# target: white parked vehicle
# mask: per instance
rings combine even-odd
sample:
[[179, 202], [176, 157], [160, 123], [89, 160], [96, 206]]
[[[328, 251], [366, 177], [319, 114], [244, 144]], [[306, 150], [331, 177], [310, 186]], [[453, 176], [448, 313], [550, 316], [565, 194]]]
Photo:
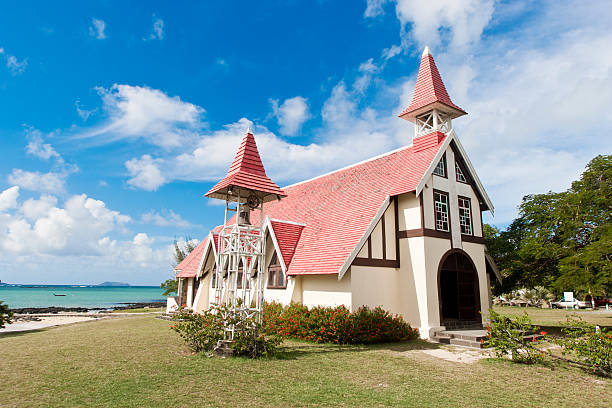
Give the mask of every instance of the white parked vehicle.
[[551, 307], [554, 309], [558, 308], [569, 309], [575, 309], [586, 308], [589, 306], [586, 302], [577, 300], [578, 299], [574, 299], [570, 300], [562, 300], [555, 302], [551, 302]]

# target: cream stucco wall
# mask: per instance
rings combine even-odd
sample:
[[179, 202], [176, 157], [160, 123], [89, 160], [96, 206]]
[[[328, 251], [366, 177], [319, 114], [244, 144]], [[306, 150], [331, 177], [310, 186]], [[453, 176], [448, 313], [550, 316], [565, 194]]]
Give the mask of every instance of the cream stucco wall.
[[[378, 259], [396, 260], [395, 235], [395, 207], [393, 203], [391, 203], [384, 212], [384, 216], [378, 221], [369, 237], [372, 251], [371, 258]], [[357, 258], [368, 258], [368, 246], [366, 241], [360, 249], [357, 255]], [[385, 234], [385, 257], [383, 257], [383, 230], [382, 226], [384, 218]]]
[[351, 274], [349, 270], [340, 281], [337, 275], [305, 275], [301, 277], [302, 295], [302, 303], [308, 307], [317, 306], [334, 306], [345, 305], [349, 310], [352, 306], [351, 283]]
[[399, 226], [399, 230], [409, 230], [421, 228], [421, 215], [419, 198], [413, 193], [406, 193], [408, 194], [403, 194], [398, 197]]

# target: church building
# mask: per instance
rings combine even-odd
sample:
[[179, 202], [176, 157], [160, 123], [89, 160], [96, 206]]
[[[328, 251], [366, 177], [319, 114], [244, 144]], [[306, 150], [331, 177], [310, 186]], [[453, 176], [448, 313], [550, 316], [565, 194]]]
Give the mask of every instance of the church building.
[[[493, 206], [461, 143], [452, 126], [452, 121], [466, 114], [449, 96], [430, 52], [426, 47], [423, 52], [412, 102], [398, 117], [414, 124], [414, 137], [411, 145], [281, 189], [267, 177], [252, 132], [247, 131], [226, 177], [206, 195], [213, 197], [219, 189], [250, 188], [266, 191], [278, 198], [265, 204], [262, 230], [265, 238], [264, 300], [284, 303], [297, 302], [309, 306], [329, 306], [344, 305], [352, 311], [363, 305], [382, 308], [402, 317], [420, 332], [422, 338], [430, 338], [436, 330], [480, 326], [491, 304], [490, 281], [500, 276], [484, 244], [482, 214], [485, 210], [493, 213]], [[216, 227], [175, 269], [179, 285], [178, 297], [172, 301], [197, 311], [206, 310], [214, 299], [221, 227]], [[251, 220], [259, 220], [259, 214], [250, 213]]]

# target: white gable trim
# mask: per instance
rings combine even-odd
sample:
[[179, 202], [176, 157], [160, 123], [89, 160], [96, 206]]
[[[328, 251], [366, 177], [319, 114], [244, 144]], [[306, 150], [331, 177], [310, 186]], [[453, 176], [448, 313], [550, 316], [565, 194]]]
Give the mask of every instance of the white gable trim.
[[[445, 140], [435, 156], [427, 170], [424, 174], [416, 189], [416, 195], [418, 196], [422, 191], [427, 181], [432, 174], [435, 168], [450, 145], [450, 143], [454, 140], [458, 149], [468, 168], [468, 170], [476, 185], [477, 190], [482, 196], [484, 201], [492, 215], [494, 214], [494, 207], [470, 161], [453, 128], [447, 135]], [[452, 174], [454, 174], [454, 169], [452, 169]], [[448, 174], [451, 174], [450, 169]]]
[[202, 269], [205, 265], [204, 266], [204, 261], [211, 245], [212, 239], [212, 233], [209, 232], [209, 234], [207, 237], [207, 241], [203, 250], [201, 259], [200, 260], [196, 277], [201, 277], [202, 273]]
[[391, 202], [390, 197], [391, 196], [387, 196], [366, 230], [358, 243], [354, 248], [345, 262], [340, 269], [338, 273], [338, 280], [341, 280], [344, 275], [361, 249], [383, 215], [388, 208]]
[[[271, 219], [267, 216], [264, 223], [264, 229], [263, 233], [265, 238], [265, 232], [268, 231], [271, 237], [277, 256], [279, 259], [283, 273], [285, 276], [287, 275], [285, 262], [283, 257], [276, 237], [271, 223]], [[264, 270], [265, 268], [265, 261], [264, 263]], [[265, 253], [264, 256], [265, 258]]]

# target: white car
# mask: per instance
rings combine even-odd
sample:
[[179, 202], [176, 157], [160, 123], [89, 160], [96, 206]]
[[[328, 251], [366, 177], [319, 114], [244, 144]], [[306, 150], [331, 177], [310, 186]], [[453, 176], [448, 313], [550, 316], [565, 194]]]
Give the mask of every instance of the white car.
[[556, 302], [551, 302], [551, 306], [553, 309], [557, 308], [570, 309], [570, 308], [574, 309], [587, 308], [587, 306], [586, 302], [577, 300], [578, 299], [574, 299], [570, 301], [565, 300], [561, 300]]

